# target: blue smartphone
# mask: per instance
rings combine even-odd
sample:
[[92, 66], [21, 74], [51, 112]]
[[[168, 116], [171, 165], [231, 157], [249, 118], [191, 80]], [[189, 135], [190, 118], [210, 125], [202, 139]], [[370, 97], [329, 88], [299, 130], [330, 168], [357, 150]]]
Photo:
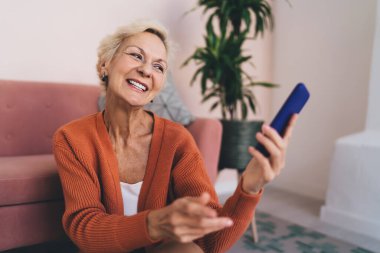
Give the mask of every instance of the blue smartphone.
[[[293, 90], [282, 106], [273, 120], [270, 125], [273, 128], [283, 137], [285, 133], [286, 128], [292, 115], [296, 113], [299, 114], [304, 106], [308, 100], [310, 96], [310, 94], [306, 87], [303, 83], [298, 83]], [[255, 146], [259, 151], [267, 157], [271, 156], [269, 153], [264, 147], [264, 146], [259, 143]]]

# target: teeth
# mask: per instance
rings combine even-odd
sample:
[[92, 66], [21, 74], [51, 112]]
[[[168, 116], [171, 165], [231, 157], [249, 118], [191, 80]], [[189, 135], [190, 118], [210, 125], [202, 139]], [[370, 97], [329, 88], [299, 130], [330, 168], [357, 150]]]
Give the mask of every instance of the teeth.
[[147, 88], [143, 85], [137, 82], [132, 80], [128, 80], [128, 82], [137, 88], [143, 91], [147, 90], [145, 89]]

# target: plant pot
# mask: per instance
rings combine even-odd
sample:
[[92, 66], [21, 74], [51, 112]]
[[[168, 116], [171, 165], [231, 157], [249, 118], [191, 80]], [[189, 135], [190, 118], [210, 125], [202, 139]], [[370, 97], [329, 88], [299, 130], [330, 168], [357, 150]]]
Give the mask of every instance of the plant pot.
[[255, 146], [257, 143], [256, 137], [256, 133], [261, 130], [261, 127], [264, 121], [241, 121], [221, 120], [223, 127], [222, 143], [219, 161], [219, 170], [226, 168], [233, 168], [239, 170], [239, 172], [242, 172], [252, 157], [248, 151], [248, 146]]

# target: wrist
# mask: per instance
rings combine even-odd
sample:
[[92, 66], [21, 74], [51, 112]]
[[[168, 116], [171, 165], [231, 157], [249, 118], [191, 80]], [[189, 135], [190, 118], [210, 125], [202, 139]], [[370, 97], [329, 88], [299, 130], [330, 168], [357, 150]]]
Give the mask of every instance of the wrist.
[[243, 172], [242, 179], [242, 189], [245, 193], [252, 194], [254, 195], [259, 193], [263, 186], [263, 184], [257, 183], [252, 183], [249, 177], [248, 179], [247, 177], [250, 176]]
[[150, 236], [152, 240], [158, 240], [162, 239], [161, 233], [160, 233], [158, 225], [158, 210], [153, 210], [151, 211], [150, 211], [147, 217], [147, 224], [149, 236]]

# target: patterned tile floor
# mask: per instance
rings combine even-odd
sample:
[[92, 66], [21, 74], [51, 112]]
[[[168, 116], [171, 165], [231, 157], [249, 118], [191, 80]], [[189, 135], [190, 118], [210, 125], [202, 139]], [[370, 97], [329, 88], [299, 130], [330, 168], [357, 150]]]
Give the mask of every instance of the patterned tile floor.
[[260, 239], [258, 243], [253, 243], [250, 228], [244, 235], [227, 253], [246, 253], [253, 252], [274, 253], [282, 252], [287, 253], [352, 253], [375, 253], [373, 252], [343, 241], [327, 236], [324, 234], [306, 228], [299, 225], [293, 224], [263, 212], [257, 212], [256, 218]]
[[[266, 188], [264, 196], [258, 207], [258, 211], [267, 213], [284, 220], [313, 230], [325, 234], [329, 236], [375, 252], [380, 253], [380, 241], [368, 236], [345, 230], [335, 226], [321, 222], [319, 219], [320, 208], [324, 203], [320, 200], [313, 199], [274, 188], [270, 186]], [[224, 190], [219, 196], [222, 203], [230, 194]], [[236, 187], [233, 184], [232, 188]]]

